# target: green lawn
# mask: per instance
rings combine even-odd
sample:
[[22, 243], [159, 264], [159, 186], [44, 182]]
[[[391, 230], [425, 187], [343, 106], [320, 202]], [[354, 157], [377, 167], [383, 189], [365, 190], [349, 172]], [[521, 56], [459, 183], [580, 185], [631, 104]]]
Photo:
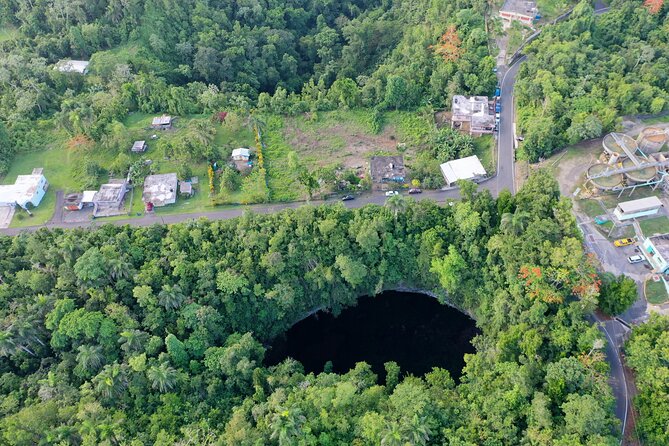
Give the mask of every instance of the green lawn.
[[664, 303], [669, 300], [663, 280], [656, 282], [649, 278], [645, 283], [645, 296], [648, 302], [652, 304], [660, 304]]
[[669, 219], [665, 216], [661, 216], [663, 217], [658, 217], [649, 219], [645, 219], [640, 221], [640, 226], [644, 236], [649, 237], [658, 234], [664, 234], [669, 233]]
[[496, 170], [496, 146], [494, 143], [494, 139], [492, 135], [485, 135], [474, 138], [475, 148], [474, 154], [477, 155], [485, 169], [489, 174], [493, 174]]
[[540, 15], [541, 15], [544, 22], [551, 20], [555, 18], [566, 11], [575, 1], [557, 0], [537, 0], [537, 7]]
[[593, 199], [584, 199], [577, 201], [578, 207], [587, 215], [592, 218], [606, 213], [598, 201]]

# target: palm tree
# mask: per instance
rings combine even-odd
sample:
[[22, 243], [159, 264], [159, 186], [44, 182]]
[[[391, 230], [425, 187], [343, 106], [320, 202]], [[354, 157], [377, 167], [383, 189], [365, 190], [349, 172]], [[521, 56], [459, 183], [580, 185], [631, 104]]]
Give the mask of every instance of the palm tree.
[[140, 330], [133, 329], [131, 330], [127, 330], [120, 333], [120, 337], [118, 341], [120, 345], [121, 343], [121, 348], [125, 353], [129, 354], [137, 351], [141, 351], [146, 343], [148, 342], [149, 337], [148, 333], [144, 332]]
[[271, 439], [278, 440], [279, 446], [292, 445], [296, 443], [295, 439], [301, 435], [301, 428], [306, 419], [299, 408], [283, 409], [279, 408], [280, 410], [274, 414], [273, 414], [271, 422]]
[[146, 373], [147, 377], [151, 383], [153, 389], [157, 389], [159, 392], [164, 393], [173, 389], [176, 385], [178, 378], [178, 372], [166, 363], [162, 362], [159, 366], [153, 366], [148, 369]]
[[420, 417], [415, 413], [410, 422], [403, 428], [403, 437], [406, 438], [408, 443], [415, 446], [419, 446], [426, 445], [430, 438], [431, 432], [427, 425], [425, 417]]
[[78, 347], [78, 353], [76, 358], [79, 368], [87, 375], [95, 373], [102, 367], [105, 361], [105, 358], [102, 352], [102, 347], [98, 345], [82, 345]]
[[97, 392], [103, 397], [108, 399], [115, 398], [120, 398], [123, 394], [128, 385], [128, 380], [126, 368], [116, 363], [105, 366], [101, 372], [93, 378], [93, 383]]
[[162, 290], [158, 293], [158, 301], [160, 305], [167, 309], [177, 309], [184, 303], [185, 297], [182, 293], [181, 288], [177, 285], [172, 286], [168, 285], [164, 285]]
[[132, 266], [124, 257], [118, 256], [108, 260], [108, 272], [110, 280], [117, 280], [130, 277], [132, 274]]
[[390, 197], [386, 200], [385, 206], [393, 213], [395, 220], [397, 219], [397, 214], [405, 212], [408, 207], [408, 203], [406, 199], [403, 195], [399, 195], [394, 195]]
[[403, 438], [399, 424], [395, 421], [386, 424], [385, 428], [383, 430], [380, 445], [383, 446], [403, 446], [406, 444], [403, 440]]
[[515, 213], [504, 213], [501, 218], [500, 225], [500, 230], [505, 233], [517, 235], [523, 232], [528, 222], [529, 218], [529, 214], [525, 212], [520, 212], [516, 211]]

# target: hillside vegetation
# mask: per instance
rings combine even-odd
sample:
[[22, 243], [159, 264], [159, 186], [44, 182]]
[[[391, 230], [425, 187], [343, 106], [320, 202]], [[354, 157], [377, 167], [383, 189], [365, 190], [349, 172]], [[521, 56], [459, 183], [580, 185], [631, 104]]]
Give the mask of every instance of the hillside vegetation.
[[[482, 0], [401, 0], [393, 2], [372, 0], [351, 0], [332, 2], [316, 0], [274, 1], [210, 1], [102, 0], [86, 2], [33, 2], [25, 0], [6, 0], [0, 4], [0, 12], [18, 31], [0, 44], [0, 140], [8, 130], [9, 144], [2, 144], [0, 175], [8, 169], [13, 153], [44, 148], [50, 136], [43, 124], [45, 120], [73, 135], [84, 134], [97, 143], [112, 135], [117, 122], [123, 122], [129, 112], [164, 113], [180, 116], [234, 110], [246, 114], [256, 106], [262, 112], [287, 114], [343, 108], [374, 107], [382, 109], [408, 109], [427, 104], [438, 107], [447, 104], [453, 92], [486, 94], [493, 90], [496, 80], [484, 25]], [[54, 71], [52, 64], [62, 58], [91, 60], [89, 76]]]
[[534, 161], [550, 155], [553, 151], [585, 139], [595, 138], [616, 129], [622, 115], [653, 114], [666, 110], [669, 97], [669, 29], [667, 25], [669, 5], [665, 5], [656, 10], [646, 7], [641, 0], [612, 0], [609, 12], [595, 16], [590, 1], [583, 1], [577, 5], [570, 19], [557, 25], [544, 28], [541, 37], [526, 48], [527, 59], [521, 66], [515, 92], [517, 100], [519, 132], [525, 136], [519, 156]]
[[[371, 206], [349, 211], [342, 206], [306, 207], [263, 216], [248, 214], [233, 220], [138, 228], [106, 226], [95, 230], [46, 231], [0, 238], [0, 432], [2, 444], [163, 445], [183, 444], [220, 445], [519, 445], [616, 445], [613, 400], [607, 380], [607, 366], [599, 349], [601, 333], [583, 318], [597, 303], [598, 283], [594, 269], [583, 252], [569, 201], [559, 198], [558, 186], [545, 171], [531, 178], [515, 198], [505, 193], [495, 202], [488, 193], [473, 194], [473, 185], [466, 185], [464, 200], [451, 207], [391, 199], [387, 207]], [[264, 343], [317, 307], [336, 313], [359, 297], [402, 285], [422, 287], [475, 316], [483, 334], [475, 339], [477, 353], [469, 356], [459, 386], [440, 368], [422, 377], [406, 376], [391, 362], [384, 383], [362, 362], [347, 374], [305, 374], [300, 364], [290, 359], [270, 368], [263, 365]]]

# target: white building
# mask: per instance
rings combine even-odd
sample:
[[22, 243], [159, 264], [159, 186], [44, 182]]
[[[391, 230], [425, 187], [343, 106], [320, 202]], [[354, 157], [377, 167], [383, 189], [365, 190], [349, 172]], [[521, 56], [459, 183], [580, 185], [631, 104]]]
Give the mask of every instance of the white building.
[[38, 206], [47, 191], [49, 184], [43, 174], [41, 168], [34, 169], [31, 175], [19, 175], [13, 185], [0, 185], [0, 206], [7, 206], [14, 207], [17, 205], [23, 208], [29, 203], [33, 206]]
[[150, 175], [145, 178], [144, 183], [144, 188], [142, 198], [145, 203], [152, 203], [154, 207], [159, 207], [174, 203], [176, 202], [178, 181], [176, 172], [167, 174]]
[[231, 156], [233, 160], [238, 161], [248, 161], [250, 157], [250, 150], [247, 148], [237, 148], [232, 151], [232, 155]]
[[77, 73], [85, 75], [88, 71], [89, 61], [62, 59], [54, 65], [55, 69], [61, 72], [70, 73]]
[[620, 220], [624, 220], [657, 214], [663, 205], [661, 201], [655, 196], [619, 203], [614, 211], [614, 215]]
[[644, 240], [643, 245], [644, 253], [649, 262], [653, 267], [654, 272], [663, 274], [669, 272], [669, 235], [650, 237]]
[[526, 25], [531, 26], [538, 15], [538, 9], [535, 1], [521, 0], [506, 0], [503, 6], [500, 10], [500, 17], [503, 19], [505, 28], [509, 26], [513, 20], [518, 21]]
[[479, 181], [485, 178], [487, 174], [479, 159], [476, 155], [447, 162], [440, 165], [441, 171], [448, 186], [451, 186], [459, 180], [466, 180]]
[[495, 116], [490, 109], [490, 102], [486, 96], [477, 96], [467, 97], [460, 95], [454, 95], [452, 99], [452, 105], [451, 126], [453, 127], [465, 125], [464, 130], [468, 130], [470, 134], [488, 134], [493, 133], [495, 125]]

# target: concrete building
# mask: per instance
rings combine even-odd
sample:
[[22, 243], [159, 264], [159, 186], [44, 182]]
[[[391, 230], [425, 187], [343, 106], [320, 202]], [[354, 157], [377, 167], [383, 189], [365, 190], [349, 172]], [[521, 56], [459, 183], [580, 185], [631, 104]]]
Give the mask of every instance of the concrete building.
[[95, 191], [91, 199], [91, 191], [84, 191], [82, 198], [82, 203], [85, 204], [91, 200], [94, 207], [93, 213], [94, 217], [119, 215], [122, 211], [125, 195], [128, 191], [128, 183], [124, 180], [116, 180], [106, 184], [101, 185], [98, 191]]
[[182, 196], [184, 196], [191, 197], [193, 194], [193, 190], [192, 183], [188, 181], [180, 181], [179, 184], [179, 191]]
[[145, 141], [143, 140], [141, 141], [136, 141], [134, 142], [132, 148], [131, 146], [131, 151], [134, 153], [142, 153], [146, 151], [148, 147]]
[[538, 17], [538, 9], [535, 1], [521, 0], [506, 0], [499, 14], [503, 20], [505, 29], [508, 25], [509, 27], [512, 21], [518, 21], [526, 25], [531, 26], [536, 18]]
[[372, 182], [376, 185], [391, 183], [403, 183], [405, 180], [406, 172], [404, 162], [402, 156], [375, 156], [370, 159], [370, 173]]
[[84, 75], [88, 73], [89, 61], [77, 60], [64, 59], [57, 62], [53, 67], [58, 71], [66, 73], [76, 73]]
[[663, 205], [661, 201], [655, 196], [619, 203], [614, 211], [614, 215], [621, 221], [635, 218], [657, 214]]
[[30, 175], [19, 175], [13, 185], [0, 185], [0, 206], [6, 206], [13, 207], [18, 206], [24, 208], [30, 203], [34, 207], [38, 206], [47, 191], [49, 184], [43, 174], [43, 168], [35, 168]]
[[151, 128], [161, 130], [166, 130], [172, 128], [173, 117], [167, 115], [163, 115], [159, 117], [154, 117], [152, 121]]
[[483, 96], [477, 96], [467, 97], [460, 95], [454, 95], [452, 101], [452, 109], [451, 126], [459, 128], [464, 131], [468, 131], [471, 134], [490, 134], [494, 132], [495, 124], [495, 114], [490, 112], [490, 103], [487, 97]]
[[176, 202], [178, 181], [176, 173], [167, 173], [169, 174], [148, 175], [144, 181], [144, 188], [142, 198], [145, 203], [151, 203], [155, 207], [159, 207], [174, 203]]
[[232, 160], [237, 161], [248, 161], [250, 158], [250, 150], [247, 148], [237, 148], [232, 151], [232, 155], [231, 156]]
[[459, 180], [464, 180], [479, 181], [483, 179], [488, 175], [485, 169], [476, 155], [447, 162], [440, 165], [440, 168], [448, 187], [453, 185]]
[[650, 237], [645, 239], [642, 246], [645, 256], [653, 268], [654, 272], [664, 274], [669, 272], [669, 235], [662, 235], [660, 236]]

